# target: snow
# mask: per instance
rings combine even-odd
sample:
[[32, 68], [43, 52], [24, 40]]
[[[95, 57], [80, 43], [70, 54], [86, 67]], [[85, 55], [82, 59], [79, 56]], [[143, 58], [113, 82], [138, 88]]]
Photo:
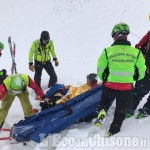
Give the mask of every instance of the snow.
[[[5, 47], [3, 54], [0, 60], [1, 65], [0, 69], [6, 68], [9, 74], [11, 74], [11, 59], [7, 39], [11, 35], [16, 44], [17, 51], [16, 56], [17, 69], [19, 73], [24, 73], [30, 75], [33, 79], [34, 73], [28, 70], [28, 52], [32, 43], [32, 41], [39, 38], [40, 34], [43, 30], [49, 30], [51, 38], [54, 42], [57, 55], [60, 65], [55, 68], [58, 78], [58, 83], [61, 83], [75, 85], [80, 85], [85, 83], [87, 73], [96, 72], [96, 65], [98, 57], [104, 48], [110, 45], [113, 41], [111, 37], [111, 31], [114, 25], [120, 22], [124, 22], [130, 25], [131, 33], [129, 39], [133, 46], [137, 43], [144, 34], [149, 30], [150, 24], [148, 18], [150, 1], [134, 0], [29, 0], [0, 0], [1, 4], [0, 16], [1, 20], [0, 35], [0, 40], [4, 43]], [[149, 125], [150, 121], [150, 117], [140, 120], [136, 120], [135, 117], [125, 120], [121, 132], [114, 136], [116, 138], [137, 137], [146, 142], [146, 147], [133, 145], [127, 148], [119, 145], [103, 147], [98, 147], [98, 145], [92, 146], [90, 141], [86, 143], [90, 143], [88, 147], [84, 146], [86, 140], [94, 138], [97, 134], [103, 136], [108, 129], [111, 121], [112, 122], [115, 105], [115, 103], [110, 110], [108, 117], [104, 125], [101, 129], [95, 127], [93, 124], [95, 120], [93, 118], [92, 123], [87, 123], [75, 124], [61, 133], [62, 139], [54, 141], [49, 137], [46, 140], [40, 144], [30, 142], [25, 146], [22, 144], [10, 144], [9, 141], [0, 141], [0, 149], [3, 150], [22, 149], [33, 150], [50, 150], [48, 149], [67, 150], [76, 149], [80, 150], [87, 149], [92, 149], [96, 150], [100, 149], [104, 150], [109, 149], [133, 150], [135, 149], [142, 150], [150, 148], [150, 137], [149, 133], [150, 127]], [[23, 118], [23, 112], [19, 100], [16, 98], [8, 114], [4, 127], [9, 127]], [[46, 91], [49, 78], [45, 71], [43, 71], [42, 82], [42, 87], [44, 91]], [[39, 108], [38, 104], [34, 99], [34, 92], [30, 88], [30, 99], [33, 106]], [[69, 143], [69, 138], [68, 139], [68, 144], [64, 145], [65, 137], [74, 137], [76, 139], [81, 139], [76, 143]], [[142, 107], [147, 98], [145, 96], [139, 107]], [[52, 142], [56, 142], [56, 145], [52, 146]]]

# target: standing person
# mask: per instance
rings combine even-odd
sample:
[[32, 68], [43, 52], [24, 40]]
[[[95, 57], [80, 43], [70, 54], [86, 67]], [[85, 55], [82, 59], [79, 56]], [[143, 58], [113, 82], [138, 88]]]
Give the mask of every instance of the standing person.
[[[50, 78], [48, 85], [48, 87], [52, 87], [57, 81], [57, 76], [53, 67], [52, 63], [50, 62], [51, 60], [51, 54], [53, 57], [53, 61], [55, 62], [55, 66], [57, 66], [59, 65], [54, 48], [54, 46], [53, 42], [50, 38], [49, 32], [47, 31], [43, 31], [41, 34], [41, 35], [40, 39], [36, 40], [33, 42], [29, 52], [29, 68], [31, 71], [35, 71], [34, 80], [39, 87], [41, 88], [41, 79], [43, 67], [45, 69], [48, 74], [49, 74]], [[35, 61], [33, 65], [33, 55], [34, 57], [34, 61]]]
[[[135, 47], [139, 49], [143, 54], [145, 58], [146, 64], [146, 72], [145, 77], [141, 80], [136, 82], [134, 90], [134, 96], [133, 101], [130, 106], [126, 114], [126, 118], [129, 118], [134, 115], [134, 113], [137, 107], [144, 96], [150, 92], [150, 31], [147, 32], [147, 33], [139, 42]], [[139, 109], [139, 115], [138, 113], [137, 118], [142, 118], [148, 116], [146, 115], [150, 115], [150, 94], [147, 99], [147, 101], [144, 105], [143, 108]]]
[[98, 60], [97, 67], [97, 71], [98, 75], [103, 82], [102, 92], [100, 104], [98, 117], [95, 123], [96, 126], [100, 127], [103, 123], [106, 117], [106, 112], [111, 99], [116, 99], [116, 105], [113, 122], [112, 123], [107, 134], [108, 137], [113, 135], [119, 132], [123, 122], [124, 121], [126, 112], [132, 100], [133, 96], [133, 86], [134, 80], [135, 66], [137, 67], [139, 74], [138, 80], [141, 80], [144, 76], [146, 67], [144, 58], [141, 52], [137, 49], [133, 47], [131, 47], [131, 43], [127, 40], [127, 37], [130, 32], [129, 26], [127, 24], [123, 23], [118, 23], [120, 24], [115, 25], [113, 29], [111, 34], [113, 39], [114, 39], [114, 43], [109, 47], [104, 49]]
[[[7, 77], [7, 73], [5, 69], [2, 69], [0, 72], [0, 84], [2, 84], [3, 80]], [[4, 48], [3, 42], [2, 44], [0, 41], [0, 58], [2, 55], [2, 51]]]
[[32, 107], [29, 100], [29, 93], [27, 89], [27, 87], [29, 87], [33, 89], [41, 98], [46, 100], [46, 99], [43, 92], [29, 76], [25, 74], [14, 74], [9, 76], [2, 82], [4, 83], [0, 85], [0, 101], [2, 98], [0, 113], [0, 127], [2, 127], [4, 123], [5, 119], [7, 116], [9, 110], [16, 96], [18, 97], [21, 103], [23, 110], [25, 119], [33, 115], [32, 112]]

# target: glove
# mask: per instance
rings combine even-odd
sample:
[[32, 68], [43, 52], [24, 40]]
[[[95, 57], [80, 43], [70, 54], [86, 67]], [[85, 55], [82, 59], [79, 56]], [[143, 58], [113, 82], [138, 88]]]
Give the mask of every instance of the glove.
[[58, 66], [59, 64], [58, 60], [55, 60], [55, 66]]
[[3, 68], [0, 72], [0, 76], [7, 76], [7, 71], [4, 69]]
[[55, 61], [55, 66], [58, 66], [59, 64], [58, 60], [56, 59], [58, 58], [53, 58], [54, 63]]
[[34, 72], [35, 71], [35, 67], [32, 63], [32, 65], [29, 65], [29, 69]]

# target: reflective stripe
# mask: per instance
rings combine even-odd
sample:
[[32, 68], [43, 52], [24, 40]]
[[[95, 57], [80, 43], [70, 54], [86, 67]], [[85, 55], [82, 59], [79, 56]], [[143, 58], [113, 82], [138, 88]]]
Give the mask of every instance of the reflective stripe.
[[103, 70], [104, 69], [100, 69], [102, 68], [97, 67], [97, 72], [101, 73]]
[[[33, 62], [33, 53], [34, 53], [33, 49], [30, 49], [30, 50], [29, 54], [30, 52], [29, 57], [29, 63], [32, 62]], [[31, 56], [32, 54], [32, 58]]]
[[[39, 42], [38, 41], [40, 40], [36, 40], [35, 42], [36, 46], [35, 57], [36, 61], [37, 60], [37, 56], [39, 47]], [[39, 60], [38, 59], [38, 61], [39, 61]]]
[[34, 51], [31, 47], [30, 51], [33, 53], [34, 53]]
[[146, 72], [145, 73], [145, 71], [141, 73], [144, 77]]
[[112, 74], [114, 76], [131, 76], [134, 75], [130, 72], [121, 72], [113, 71]]
[[39, 45], [38, 40], [35, 41], [36, 45], [36, 51], [38, 51]]

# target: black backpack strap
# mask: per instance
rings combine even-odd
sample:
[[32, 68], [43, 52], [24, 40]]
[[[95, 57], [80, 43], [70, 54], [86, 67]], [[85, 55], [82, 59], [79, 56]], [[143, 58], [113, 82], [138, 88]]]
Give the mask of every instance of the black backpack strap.
[[137, 56], [137, 60], [139, 56], [141, 52], [140, 53], [140, 49], [139, 52]]

